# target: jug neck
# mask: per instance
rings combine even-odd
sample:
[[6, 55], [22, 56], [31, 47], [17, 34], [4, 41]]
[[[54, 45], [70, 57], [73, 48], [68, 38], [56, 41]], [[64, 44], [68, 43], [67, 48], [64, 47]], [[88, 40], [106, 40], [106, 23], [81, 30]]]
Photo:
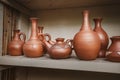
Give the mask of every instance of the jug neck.
[[112, 43], [119, 42], [120, 42], [120, 36], [114, 36], [110, 38], [112, 42]]
[[81, 30], [92, 30], [89, 20], [89, 11], [88, 10], [84, 10], [82, 13], [83, 17], [83, 20]]
[[95, 28], [99, 27], [100, 29], [101, 27], [102, 18], [95, 18], [93, 19], [95, 23]]
[[43, 31], [44, 27], [42, 26], [38, 26], [38, 33], [43, 33]]
[[14, 30], [14, 33], [13, 40], [20, 40], [20, 34], [19, 36], [20, 30]]
[[32, 23], [31, 34], [30, 39], [38, 39], [37, 28], [37, 22], [38, 18], [30, 18]]

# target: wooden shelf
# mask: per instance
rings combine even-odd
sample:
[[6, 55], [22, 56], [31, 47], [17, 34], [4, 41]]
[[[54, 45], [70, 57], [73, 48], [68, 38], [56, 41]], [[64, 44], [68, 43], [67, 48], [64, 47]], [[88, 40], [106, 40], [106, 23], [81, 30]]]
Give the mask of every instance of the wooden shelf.
[[49, 57], [50, 56], [46, 55], [42, 57], [36, 58], [29, 58], [22, 56], [11, 56], [8, 55], [4, 56], [0, 56], [0, 65], [5, 65], [16, 66], [31, 67], [47, 68], [59, 69], [74, 70], [90, 71], [100, 72], [115, 73], [120, 73], [120, 63], [106, 61], [105, 59], [101, 58], [95, 60], [87, 61], [80, 60], [78, 59], [74, 56], [70, 57], [72, 58], [66, 59], [62, 59], [58, 60], [49, 58]]

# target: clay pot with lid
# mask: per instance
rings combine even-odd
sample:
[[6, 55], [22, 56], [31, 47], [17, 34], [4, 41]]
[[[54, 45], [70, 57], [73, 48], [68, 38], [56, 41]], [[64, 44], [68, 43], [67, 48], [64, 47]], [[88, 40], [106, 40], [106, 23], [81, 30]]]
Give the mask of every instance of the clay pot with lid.
[[44, 42], [47, 48], [48, 52], [48, 54], [49, 54], [51, 58], [58, 59], [62, 59], [69, 58], [72, 52], [72, 49], [70, 44], [71, 42], [71, 40], [69, 39], [65, 41], [64, 42], [64, 38], [58, 38], [57, 37], [56, 42], [55, 44], [51, 44], [47, 41], [45, 39]]
[[[8, 54], [12, 56], [19, 56], [23, 54], [23, 49], [22, 49], [26, 39], [26, 35], [22, 32], [21, 33], [19, 29], [15, 29], [14, 32], [13, 38], [11, 42], [8, 43]], [[20, 35], [21, 36], [22, 34], [23, 38], [21, 39]]]
[[24, 55], [28, 57], [34, 57], [32, 58], [36, 57], [39, 57], [43, 55], [44, 51], [44, 49], [42, 41], [41, 42], [38, 35], [37, 26], [37, 22], [38, 18], [30, 18], [32, 22], [31, 35], [29, 40], [24, 44], [23, 49]]
[[109, 48], [108, 49], [106, 56], [107, 59], [111, 61], [113, 61], [120, 62], [120, 36], [114, 36], [110, 38], [112, 42]]
[[90, 24], [89, 19], [89, 11], [88, 10], [84, 10], [82, 13], [83, 17], [83, 20], [81, 28], [79, 32], [74, 36], [73, 43], [74, 49], [76, 54], [79, 59], [86, 60], [92, 60], [96, 59], [100, 50], [101, 44], [101, 42], [96, 32], [93, 31]]
[[98, 17], [100, 18], [95, 18], [93, 19], [95, 23], [95, 27], [94, 30], [98, 35], [100, 39], [101, 43], [101, 47], [98, 57], [105, 57], [105, 56], [109, 42], [109, 38], [107, 34], [104, 29], [103, 29], [101, 24], [102, 20], [102, 18]]

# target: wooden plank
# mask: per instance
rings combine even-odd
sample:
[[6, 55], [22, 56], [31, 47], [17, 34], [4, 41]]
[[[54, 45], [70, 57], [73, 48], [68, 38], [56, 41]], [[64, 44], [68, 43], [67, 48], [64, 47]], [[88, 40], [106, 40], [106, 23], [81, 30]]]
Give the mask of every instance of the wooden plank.
[[29, 9], [24, 7], [17, 3], [13, 0], [1, 0], [1, 2], [8, 5], [12, 7], [25, 14], [30, 16], [31, 14], [29, 13], [31, 13]]

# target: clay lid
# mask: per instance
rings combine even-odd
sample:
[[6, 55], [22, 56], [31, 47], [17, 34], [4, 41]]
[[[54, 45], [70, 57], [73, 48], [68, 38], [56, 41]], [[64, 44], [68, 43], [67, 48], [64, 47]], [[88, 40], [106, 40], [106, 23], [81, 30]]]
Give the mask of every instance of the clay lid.
[[58, 42], [61, 41], [59, 42], [64, 42], [64, 38], [56, 38], [56, 41]]
[[112, 36], [111, 39], [120, 39], [120, 36]]

